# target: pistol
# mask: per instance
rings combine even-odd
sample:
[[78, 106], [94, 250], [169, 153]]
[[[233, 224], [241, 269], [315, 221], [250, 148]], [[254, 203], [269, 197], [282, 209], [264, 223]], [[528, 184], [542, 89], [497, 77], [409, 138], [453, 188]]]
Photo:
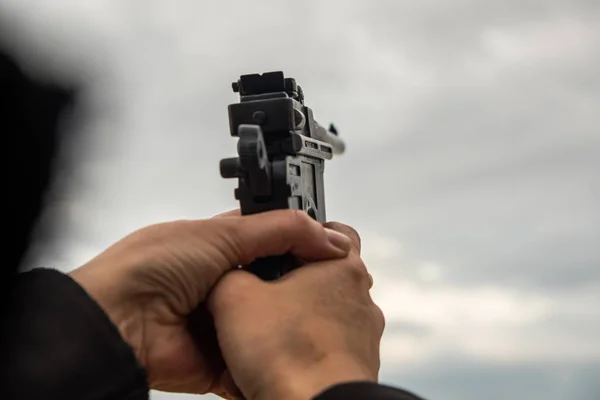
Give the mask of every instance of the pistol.
[[[230, 135], [238, 138], [237, 149], [238, 157], [222, 159], [220, 163], [220, 173], [223, 178], [238, 178], [238, 186], [233, 193], [239, 202], [242, 216], [280, 209], [301, 209], [320, 222], [326, 222], [324, 183], [324, 162], [345, 151], [345, 145], [332, 123], [327, 130], [315, 121], [312, 110], [304, 104], [304, 95], [302, 89], [293, 78], [286, 78], [282, 71], [243, 75], [232, 86], [233, 91], [239, 94], [239, 102], [228, 106]], [[275, 280], [302, 264], [289, 254], [258, 259], [244, 268], [265, 280]]]

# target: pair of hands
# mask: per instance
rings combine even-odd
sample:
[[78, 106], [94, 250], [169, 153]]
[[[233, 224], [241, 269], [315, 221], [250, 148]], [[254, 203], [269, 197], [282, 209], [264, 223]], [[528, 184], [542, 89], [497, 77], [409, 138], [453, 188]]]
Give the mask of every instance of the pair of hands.
[[[319, 224], [302, 211], [283, 210], [241, 217], [236, 210], [208, 220], [163, 223], [142, 229], [126, 237], [80, 268], [70, 274], [101, 306], [133, 349], [140, 363], [147, 371], [150, 388], [162, 391], [199, 394], [214, 393], [227, 399], [288, 399], [309, 399], [332, 385], [350, 381], [376, 381], [379, 368], [379, 347], [384, 325], [384, 317], [369, 295], [372, 280], [360, 258], [360, 238], [352, 228], [338, 223]], [[289, 252], [309, 263], [274, 282], [265, 282], [237, 267], [261, 257], [284, 254]]]

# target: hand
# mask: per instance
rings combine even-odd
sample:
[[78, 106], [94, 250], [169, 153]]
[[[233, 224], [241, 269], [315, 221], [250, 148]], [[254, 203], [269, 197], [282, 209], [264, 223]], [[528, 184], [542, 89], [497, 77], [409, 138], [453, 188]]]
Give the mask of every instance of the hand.
[[380, 362], [379, 348], [384, 326], [384, 316], [369, 296], [372, 280], [360, 258], [360, 239], [354, 230], [340, 224], [325, 224], [354, 238], [354, 247], [346, 258], [307, 264], [274, 282], [265, 282], [244, 271], [234, 271], [224, 276], [209, 297], [208, 306], [214, 318], [220, 348], [233, 380], [248, 400], [309, 399], [336, 383], [352, 381], [377, 381]]
[[[97, 257], [70, 274], [100, 305], [119, 329], [123, 337], [132, 347], [140, 363], [147, 370], [150, 388], [164, 391], [202, 394], [211, 392], [224, 396], [230, 391], [232, 383], [224, 373], [225, 367], [219, 353], [211, 318], [202, 304], [220, 277], [232, 268], [249, 263], [257, 258], [290, 252], [303, 259], [325, 259], [345, 257], [351, 246], [349, 238], [334, 231], [326, 229], [303, 212], [285, 210], [244, 217], [230, 213], [208, 220], [163, 223], [142, 229], [121, 240]], [[193, 322], [195, 334], [190, 333], [190, 322]], [[187, 318], [193, 312], [195, 318]]]

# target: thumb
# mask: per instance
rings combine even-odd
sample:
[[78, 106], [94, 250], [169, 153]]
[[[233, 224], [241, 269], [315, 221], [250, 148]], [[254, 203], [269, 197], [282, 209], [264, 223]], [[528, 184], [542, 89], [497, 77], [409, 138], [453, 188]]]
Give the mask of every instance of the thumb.
[[339, 232], [326, 228], [303, 211], [295, 210], [278, 210], [253, 215], [225, 218], [217, 218], [208, 221], [213, 224], [211, 232], [214, 244], [219, 251], [228, 261], [230, 265], [243, 265], [248, 264], [258, 258], [281, 255], [291, 253], [299, 258], [306, 260], [324, 260], [344, 257], [349, 253], [352, 243], [349, 237]]

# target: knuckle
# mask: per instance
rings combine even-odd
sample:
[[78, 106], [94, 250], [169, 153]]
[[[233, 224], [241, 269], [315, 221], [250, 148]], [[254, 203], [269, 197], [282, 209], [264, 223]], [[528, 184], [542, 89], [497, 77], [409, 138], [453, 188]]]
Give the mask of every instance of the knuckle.
[[227, 237], [231, 237], [235, 235], [243, 226], [243, 224], [247, 222], [244, 220], [237, 221], [233, 221], [229, 219], [223, 218], [212, 218], [214, 219], [207, 220], [205, 225], [208, 231], [210, 231], [217, 235], [221, 234]]
[[311, 227], [314, 222], [307, 213], [301, 210], [293, 209], [287, 212], [287, 222], [292, 229], [292, 231], [308, 229]]
[[373, 303], [373, 312], [376, 325], [377, 326], [379, 327], [379, 332], [383, 333], [386, 324], [385, 315], [380, 307], [375, 303]]
[[223, 277], [213, 289], [210, 295], [212, 303], [217, 309], [222, 308], [230, 308], [241, 302], [247, 300], [244, 298], [246, 293], [244, 290], [240, 290], [237, 279], [239, 272], [231, 272]]
[[345, 229], [345, 233], [352, 238], [357, 244], [358, 248], [362, 247], [361, 246], [361, 239], [360, 235], [356, 229], [348, 225], [344, 225]]
[[361, 284], [365, 282], [369, 282], [370, 278], [365, 265], [361, 259], [357, 257], [352, 257], [349, 261], [345, 268], [345, 272], [347, 276], [353, 283], [357, 284]]
[[361, 248], [361, 239], [358, 231], [354, 228], [348, 225], [338, 222], [329, 222], [323, 225], [328, 228], [342, 233], [351, 238], [356, 247], [359, 249]]
[[210, 219], [212, 224], [207, 227], [206, 231], [211, 233], [202, 236], [205, 243], [209, 244], [216, 249], [220, 249], [221, 253], [227, 257], [230, 264], [234, 264], [237, 258], [241, 255], [247, 252], [253, 253], [256, 250], [252, 248], [252, 242], [247, 240], [243, 232], [251, 230], [243, 225], [248, 221], [236, 221], [229, 218]]

